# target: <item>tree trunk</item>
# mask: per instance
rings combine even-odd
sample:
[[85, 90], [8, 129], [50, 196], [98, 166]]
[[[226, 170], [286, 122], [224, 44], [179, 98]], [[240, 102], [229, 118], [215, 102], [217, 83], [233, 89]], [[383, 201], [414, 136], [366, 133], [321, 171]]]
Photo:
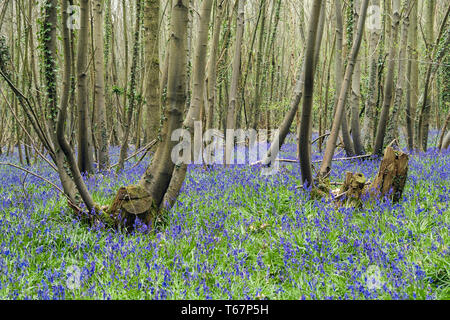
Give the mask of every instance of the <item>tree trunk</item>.
[[[211, 16], [211, 11], [213, 0], [203, 0], [200, 15], [198, 37], [194, 55], [193, 73], [193, 84], [192, 99], [187, 116], [182, 127], [189, 129], [191, 136], [191, 148], [193, 148], [194, 159], [194, 163], [198, 163], [197, 160], [202, 159], [202, 150], [203, 146], [201, 142], [194, 141], [194, 130], [195, 122], [201, 120], [200, 115], [204, 97], [204, 92], [206, 61], [206, 56], [208, 44], [208, 38], [209, 24]], [[187, 164], [184, 163], [175, 167], [170, 184], [162, 202], [162, 206], [166, 209], [172, 207], [175, 201], [178, 196], [187, 172]]]
[[217, 100], [217, 66], [218, 52], [220, 37], [223, 15], [223, 8], [221, 2], [217, 1], [215, 17], [214, 22], [214, 27], [213, 36], [210, 53], [209, 54], [210, 58], [208, 64], [208, 101], [206, 111], [206, 123], [205, 130], [211, 129], [213, 126], [214, 118], [214, 114], [216, 106]]
[[316, 35], [319, 23], [322, 5], [322, 1], [318, 0], [315, 0], [312, 8], [309, 24], [307, 47], [305, 54], [305, 67], [304, 90], [304, 94], [300, 129], [299, 136], [299, 153], [300, 165], [302, 176], [302, 181], [307, 185], [313, 185], [313, 180], [311, 164], [311, 145], [312, 109], [314, 86], [314, 71], [315, 49], [317, 37]]
[[237, 21], [236, 34], [235, 49], [233, 61], [231, 83], [229, 92], [229, 104], [226, 125], [227, 132], [225, 133], [226, 139], [226, 147], [225, 156], [226, 164], [231, 164], [231, 157], [232, 149], [234, 145], [234, 134], [227, 134], [232, 130], [236, 129], [236, 123], [235, 114], [237, 102], [238, 87], [240, 75], [241, 63], [241, 49], [243, 37], [244, 29], [244, 14], [245, 0], [238, 0], [238, 10]]
[[444, 139], [448, 124], [450, 123], [450, 113], [449, 113], [443, 126], [441, 130], [441, 132], [439, 140], [438, 148], [442, 150], [443, 144]]
[[374, 154], [381, 155], [383, 148], [383, 144], [388, 120], [392, 97], [393, 90], [394, 74], [396, 55], [398, 29], [400, 17], [400, 0], [394, 0], [393, 5], [393, 17], [392, 21], [391, 42], [388, 60], [389, 60], [388, 72], [386, 76], [384, 88], [384, 98], [379, 121], [377, 131], [374, 148]]
[[407, 114], [406, 119], [408, 134], [408, 146], [409, 150], [413, 150], [417, 145], [417, 134], [416, 111], [418, 100], [418, 61], [417, 38], [417, 33], [418, 29], [417, 25], [418, 17], [418, 1], [413, 1], [410, 16], [410, 24], [408, 32], [408, 55], [409, 59], [408, 68], [407, 95]]
[[262, 82], [262, 75], [265, 71], [260, 68], [264, 64], [263, 61], [264, 57], [263, 46], [265, 41], [266, 29], [265, 23], [266, 19], [266, 0], [261, 0], [262, 4], [260, 13], [262, 14], [259, 35], [259, 39], [257, 55], [256, 67], [255, 84], [256, 84], [254, 101], [253, 103], [253, 107], [251, 111], [252, 115], [252, 121], [251, 128], [256, 129], [258, 125], [260, 118], [260, 106], [262, 98], [262, 86], [264, 85]]
[[94, 0], [94, 26], [93, 30], [94, 36], [94, 53], [95, 75], [95, 109], [97, 113], [97, 123], [98, 133], [97, 142], [99, 146], [98, 151], [99, 170], [102, 171], [107, 170], [109, 166], [109, 151], [107, 127], [105, 99], [105, 81], [104, 66], [103, 21], [103, 14], [104, 8], [102, 0]]
[[146, 112], [147, 119], [146, 130], [146, 142], [149, 142], [157, 138], [160, 120], [160, 74], [159, 51], [159, 22], [160, 0], [145, 0], [144, 9], [144, 34], [146, 78], [146, 83], [145, 96], [147, 109]]
[[[355, 60], [355, 67], [354, 72], [352, 78], [352, 83], [351, 96], [350, 100], [352, 112], [351, 122], [352, 134], [352, 138], [354, 146], [354, 150], [356, 155], [361, 155], [366, 154], [361, 140], [360, 131], [360, 123], [359, 119], [360, 109], [360, 103], [361, 95], [360, 91], [361, 73], [361, 66], [360, 59]], [[360, 5], [360, 0], [354, 0], [354, 23], [358, 24]]]
[[[342, 72], [343, 62], [342, 64], [343, 40], [343, 28], [342, 9], [341, 0], [335, 0], [336, 22], [336, 48], [335, 71], [335, 81], [336, 85], [335, 104], [335, 113], [339, 102], [339, 93], [341, 89], [342, 85], [342, 80], [343, 76]], [[348, 157], [354, 156], [354, 151], [353, 144], [351, 140], [348, 127], [347, 114], [345, 110], [344, 110], [342, 119], [340, 124], [344, 143], [345, 150]]]
[[139, 61], [139, 44], [141, 24], [141, 0], [136, 0], [136, 21], [134, 37], [133, 51], [132, 64], [130, 73], [131, 77], [129, 89], [130, 95], [128, 102], [128, 107], [126, 110], [126, 118], [124, 124], [125, 130], [121, 148], [119, 158], [117, 169], [118, 172], [123, 170], [125, 161], [127, 157], [128, 149], [128, 143], [132, 122], [132, 118], [135, 106], [137, 85], [136, 86], [137, 68]]
[[374, 12], [370, 13], [372, 18], [376, 20], [371, 22], [369, 48], [371, 55], [369, 71], [369, 83], [368, 94], [365, 106], [365, 113], [362, 132], [363, 136], [363, 146], [366, 149], [372, 148], [373, 144], [372, 140], [374, 128], [374, 110], [376, 106], [376, 91], [377, 85], [378, 57], [376, 53], [376, 49], [380, 38], [380, 31], [377, 26], [378, 12], [376, 8], [379, 8], [380, 4], [380, 0], [373, 0]]
[[446, 135], [444, 139], [443, 140], [441, 148], [441, 150], [447, 150], [449, 148], [450, 144], [450, 130]]
[[[418, 139], [419, 137], [419, 148], [424, 151], [427, 151], [428, 143], [428, 139], [429, 123], [431, 108], [431, 98], [429, 85], [431, 76], [431, 67], [428, 67], [428, 71], [426, 77], [424, 88], [423, 102], [421, 110], [420, 115], [418, 126], [419, 132]], [[425, 34], [424, 34], [427, 47], [427, 56], [432, 60], [433, 45], [434, 37], [434, 17], [435, 7], [436, 3], [435, 0], [426, 1], [426, 12]]]
[[395, 92], [394, 105], [388, 126], [387, 132], [385, 140], [385, 144], [387, 144], [394, 140], [398, 138], [398, 119], [403, 97], [403, 93], [404, 83], [407, 81], [405, 71], [406, 63], [405, 59], [406, 55], [409, 20], [408, 11], [409, 13], [409, 1], [406, 1], [404, 8], [406, 12], [403, 21], [401, 36], [400, 46], [400, 51], [398, 57], [399, 64], [398, 67], [398, 76], [396, 90]]
[[89, 23], [89, 0], [80, 0], [80, 26], [78, 43], [77, 72], [78, 86], [77, 97], [78, 119], [78, 165], [81, 171], [91, 173], [93, 172], [92, 156], [90, 156], [91, 149], [89, 143], [90, 125], [89, 116], [88, 99], [87, 76], [88, 67], [87, 63], [88, 47]]
[[360, 18], [358, 22], [357, 31], [353, 41], [353, 45], [349, 56], [345, 74], [342, 85], [340, 89], [339, 99], [336, 108], [334, 118], [330, 135], [327, 141], [324, 157], [319, 172], [319, 176], [323, 177], [327, 175], [331, 169], [331, 164], [335, 149], [339, 131], [339, 129], [345, 110], [345, 103], [350, 85], [350, 80], [352, 76], [355, 62], [357, 58], [361, 44], [364, 28], [369, 0], [363, 0], [361, 8]]
[[186, 54], [187, 40], [188, 8], [188, 0], [178, 0], [174, 2], [172, 9], [171, 27], [169, 49], [170, 51], [168, 65], [167, 104], [161, 136], [161, 141], [152, 160], [152, 162], [139, 182], [139, 186], [145, 189], [152, 199], [154, 206], [159, 207], [166, 192], [172, 177], [174, 166], [171, 155], [175, 142], [171, 141], [172, 131], [182, 128], [183, 118], [183, 112], [185, 107], [186, 97], [186, 84], [187, 58]]
[[408, 164], [409, 158], [407, 154], [399, 151], [394, 151], [392, 147], [387, 147], [377, 175], [368, 190], [373, 194], [383, 197], [390, 194], [394, 202], [398, 202], [401, 198], [406, 181], [408, 169]]

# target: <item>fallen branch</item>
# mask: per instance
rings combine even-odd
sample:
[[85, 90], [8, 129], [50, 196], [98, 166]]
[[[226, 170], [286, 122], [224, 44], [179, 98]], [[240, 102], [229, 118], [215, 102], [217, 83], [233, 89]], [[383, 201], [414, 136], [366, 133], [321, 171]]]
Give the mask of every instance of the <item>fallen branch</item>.
[[[369, 158], [373, 156], [372, 154], [367, 154], [365, 155], [356, 156], [352, 157], [348, 157], [338, 158], [332, 159], [332, 161], [342, 161], [351, 160], [360, 159]], [[315, 160], [317, 161], [313, 161], [313, 163], [320, 163], [324, 160]]]
[[[337, 158], [331, 160], [333, 161], [342, 161], [358, 159], [369, 158], [373, 156], [372, 154], [365, 154], [367, 155], [363, 155], [351, 157]], [[299, 160], [297, 159], [276, 159], [274, 160], [278, 162], [295, 163], [299, 163]], [[252, 166], [255, 165], [259, 164], [263, 162], [263, 160], [260, 160], [251, 164]], [[315, 160], [317, 161], [313, 161], [312, 163], [320, 163], [324, 160]]]

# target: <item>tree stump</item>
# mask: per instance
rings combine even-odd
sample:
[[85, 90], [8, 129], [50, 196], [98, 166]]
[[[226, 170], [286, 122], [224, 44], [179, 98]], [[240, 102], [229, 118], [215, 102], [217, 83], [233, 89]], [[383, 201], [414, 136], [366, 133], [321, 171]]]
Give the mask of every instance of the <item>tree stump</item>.
[[368, 190], [372, 196], [376, 196], [383, 197], [387, 195], [392, 191], [391, 196], [393, 202], [398, 202], [401, 198], [406, 181], [408, 169], [409, 156], [401, 151], [396, 151], [391, 147], [387, 147], [378, 172], [373, 182], [369, 186]]
[[408, 155], [400, 151], [395, 151], [392, 147], [388, 146], [385, 151], [379, 170], [373, 182], [368, 184], [363, 174], [347, 172], [345, 178], [344, 182], [340, 188], [332, 191], [333, 194], [338, 204], [344, 206], [357, 206], [362, 204], [361, 199], [367, 194], [371, 199], [382, 197], [389, 196], [393, 202], [398, 202], [401, 198], [406, 181], [408, 169], [408, 163], [409, 159]]
[[335, 194], [335, 199], [343, 204], [345, 203], [346, 205], [355, 206], [359, 205], [361, 201], [361, 197], [365, 190], [366, 183], [366, 179], [362, 173], [355, 173], [347, 172], [344, 183], [341, 188], [334, 192]]
[[155, 210], [153, 204], [153, 200], [146, 190], [140, 186], [129, 186], [120, 188], [108, 211], [109, 214], [114, 221], [116, 227], [123, 227], [128, 230], [132, 230], [137, 218], [148, 226], [151, 224]]

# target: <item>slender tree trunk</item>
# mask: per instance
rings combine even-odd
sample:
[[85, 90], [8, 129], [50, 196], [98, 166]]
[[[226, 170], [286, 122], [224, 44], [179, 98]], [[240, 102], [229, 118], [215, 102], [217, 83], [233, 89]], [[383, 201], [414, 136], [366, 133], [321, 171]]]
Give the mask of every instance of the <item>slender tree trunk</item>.
[[125, 161], [127, 157], [128, 151], [128, 142], [132, 124], [132, 119], [136, 101], [136, 93], [137, 87], [136, 82], [137, 72], [137, 68], [139, 61], [139, 44], [141, 24], [141, 0], [136, 0], [136, 21], [134, 37], [132, 64], [130, 74], [131, 76], [129, 89], [130, 95], [128, 102], [128, 108], [126, 109], [125, 130], [121, 148], [118, 162], [117, 171], [123, 170]]
[[146, 88], [145, 93], [147, 112], [146, 138], [147, 142], [151, 141], [157, 137], [159, 129], [160, 117], [160, 74], [159, 51], [159, 22], [160, 0], [145, 0], [144, 11], [144, 34], [145, 44]]
[[205, 130], [211, 129], [213, 126], [214, 118], [214, 114], [216, 106], [217, 100], [217, 67], [218, 51], [220, 38], [221, 28], [223, 16], [223, 8], [220, 0], [216, 0], [217, 3], [216, 8], [214, 23], [213, 39], [212, 40], [211, 49], [209, 55], [210, 58], [208, 64], [208, 79], [207, 83], [208, 91], [208, 99], [206, 111], [206, 125]]
[[99, 170], [102, 171], [108, 170], [109, 164], [109, 150], [106, 115], [105, 98], [105, 84], [104, 61], [103, 16], [104, 7], [102, 0], [95, 0], [94, 3], [94, 47], [95, 75], [95, 109], [97, 113], [97, 125], [98, 133], [97, 142], [99, 146], [98, 151]]
[[91, 152], [89, 144], [89, 137], [90, 127], [89, 116], [88, 99], [87, 76], [88, 67], [87, 63], [88, 47], [89, 23], [89, 0], [80, 0], [80, 26], [78, 43], [77, 62], [78, 83], [77, 90], [78, 126], [78, 165], [81, 171], [92, 173], [94, 169], [93, 168], [92, 157], [88, 154]]
[[260, 27], [258, 48], [257, 55], [256, 67], [255, 84], [256, 84], [254, 101], [253, 106], [251, 113], [253, 114], [252, 118], [253, 122], [251, 127], [256, 130], [260, 119], [260, 113], [262, 97], [262, 86], [264, 85], [262, 82], [262, 74], [264, 71], [261, 67], [263, 66], [264, 52], [263, 46], [265, 42], [266, 28], [265, 22], [266, 20], [266, 0], [262, 0], [261, 16], [262, 14]]
[[353, 40], [353, 45], [349, 56], [344, 78], [342, 84], [340, 91], [338, 103], [336, 107], [334, 118], [330, 135], [327, 141], [324, 157], [320, 168], [319, 175], [323, 177], [327, 175], [331, 169], [331, 164], [335, 149], [339, 131], [339, 129], [344, 113], [346, 99], [350, 85], [350, 81], [353, 73], [355, 62], [357, 58], [361, 44], [364, 28], [369, 0], [363, 0], [361, 7], [361, 11], [356, 34]]
[[[376, 105], [376, 93], [378, 76], [377, 78], [378, 68], [378, 55], [376, 54], [378, 43], [380, 39], [380, 31], [377, 25], [377, 21], [371, 21], [371, 23], [369, 46], [370, 59], [369, 76], [369, 83], [368, 94], [365, 106], [365, 114], [362, 131], [363, 135], [363, 146], [367, 149], [372, 149], [373, 144], [374, 120], [374, 113]], [[372, 19], [378, 19], [376, 8], [380, 6], [380, 0], [372, 0], [374, 12], [370, 12]]]
[[403, 92], [404, 84], [407, 80], [405, 71], [406, 65], [406, 61], [405, 61], [408, 37], [409, 18], [408, 13], [410, 8], [409, 1], [405, 2], [404, 10], [406, 11], [403, 20], [401, 36], [400, 45], [400, 49], [398, 57], [399, 64], [398, 67], [398, 77], [394, 101], [394, 105], [391, 116], [391, 121], [389, 122], [385, 140], [385, 144], [389, 143], [398, 137], [398, 119], [403, 97]]
[[[354, 146], [355, 154], [360, 155], [366, 154], [361, 140], [360, 131], [360, 122], [359, 118], [360, 110], [360, 103], [361, 95], [360, 91], [361, 73], [361, 66], [360, 59], [355, 60], [355, 67], [354, 72], [352, 78], [351, 102], [352, 116], [351, 120], [352, 136]], [[360, 0], [354, 0], [354, 23], [357, 24], [358, 23], [360, 6]]]
[[[65, 124], [67, 117], [67, 111], [69, 103], [72, 78], [72, 55], [70, 41], [70, 33], [66, 23], [68, 19], [68, 4], [67, 0], [61, 0], [62, 6], [62, 26], [64, 61], [64, 72], [61, 101], [61, 108], [59, 113], [56, 131], [57, 141], [63, 152], [68, 163], [72, 176], [73, 181], [83, 201], [86, 205], [89, 212], [93, 212], [95, 209], [95, 204], [92, 197], [89, 192], [78, 167], [75, 156], [70, 145], [65, 136]], [[73, 204], [77, 204], [75, 198], [70, 197]]]
[[[201, 121], [201, 112], [204, 102], [205, 77], [207, 46], [208, 46], [209, 25], [213, 0], [203, 0], [200, 14], [197, 44], [195, 48], [193, 66], [193, 78], [192, 97], [190, 107], [184, 123], [184, 127], [188, 128], [191, 134], [191, 142], [194, 141], [194, 126], [195, 122]], [[202, 145], [199, 143], [195, 143], [193, 151], [194, 158], [193, 160], [196, 164], [199, 157], [202, 157]]]
[[[343, 29], [342, 6], [340, 0], [335, 0], [336, 22], [336, 61], [335, 70], [336, 84], [335, 107], [335, 113], [339, 102], [339, 93], [341, 89], [342, 85], [343, 71], [342, 73], [343, 64], [342, 60], [343, 44]], [[354, 148], [351, 139], [348, 127], [347, 114], [345, 110], [340, 124], [343, 138], [345, 151], [348, 157], [354, 156]]]
[[239, 78], [240, 78], [241, 60], [241, 48], [243, 39], [244, 27], [244, 14], [245, 0], [238, 0], [238, 10], [237, 21], [236, 34], [235, 49], [233, 61], [231, 83], [229, 92], [229, 104], [226, 125], [227, 130], [226, 135], [226, 150], [225, 154], [226, 164], [230, 164], [231, 160], [231, 155], [232, 149], [234, 145], [234, 134], [229, 135], [227, 132], [230, 132], [236, 128], [236, 121], [235, 116], [237, 101]]
[[443, 126], [441, 130], [441, 132], [439, 140], [438, 148], [441, 150], [442, 150], [444, 138], [445, 137], [445, 133], [447, 129], [447, 127], [450, 122], [450, 113], [449, 113]]
[[129, 66], [129, 46], [128, 31], [127, 8], [127, 2], [129, 2], [130, 1], [122, 0], [122, 18], [123, 28], [124, 46], [123, 50], [124, 50], [125, 61], [124, 62], [124, 82], [123, 105], [125, 109], [127, 105], [128, 93], [128, 88]]
[[[427, 151], [428, 143], [428, 139], [429, 123], [431, 108], [431, 91], [429, 87], [429, 84], [431, 76], [431, 72], [427, 72], [424, 88], [423, 102], [418, 125], [419, 127], [419, 148], [424, 151]], [[427, 0], [426, 3], [426, 14], [425, 35], [425, 39], [427, 43], [427, 56], [432, 59], [433, 46], [434, 36], [434, 17], [436, 2], [435, 0]], [[432, 70], [428, 67], [428, 71]]]
[[409, 56], [408, 69], [407, 94], [407, 118], [406, 118], [408, 134], [408, 145], [410, 151], [417, 147], [417, 138], [418, 134], [416, 118], [416, 112], [418, 101], [418, 52], [417, 48], [418, 18], [418, 1], [413, 1], [410, 16], [410, 24], [408, 32], [408, 58]]
[[442, 146], [441, 145], [441, 150], [447, 150], [449, 148], [450, 144], [450, 131], [448, 131], [446, 135], [443, 139]]
[[316, 35], [319, 23], [320, 14], [321, 14], [322, 1], [318, 0], [314, 0], [309, 23], [308, 38], [307, 46], [305, 56], [305, 76], [303, 106], [302, 110], [301, 123], [299, 135], [299, 152], [300, 166], [302, 174], [302, 181], [308, 185], [313, 185], [313, 180], [311, 164], [311, 138], [312, 116], [311, 117], [314, 87], [314, 69], [315, 49], [317, 36]]
[[400, 18], [400, 0], [393, 0], [393, 10], [392, 27], [390, 40], [391, 44], [388, 59], [389, 63], [388, 66], [388, 70], [385, 81], [384, 90], [384, 97], [378, 125], [374, 148], [374, 154], [382, 155], [383, 149], [383, 144], [387, 127], [390, 108], [392, 99], [393, 89], [394, 76], [395, 64], [397, 48], [397, 42], [398, 30]]

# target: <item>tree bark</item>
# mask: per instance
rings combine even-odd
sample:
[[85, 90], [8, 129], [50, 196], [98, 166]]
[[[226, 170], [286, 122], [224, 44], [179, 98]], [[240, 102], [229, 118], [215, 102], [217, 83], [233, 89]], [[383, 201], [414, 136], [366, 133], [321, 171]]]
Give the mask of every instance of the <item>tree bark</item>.
[[93, 30], [94, 36], [94, 43], [95, 85], [95, 109], [97, 113], [97, 125], [98, 133], [97, 142], [99, 146], [98, 151], [99, 170], [102, 171], [108, 170], [109, 164], [109, 149], [107, 129], [106, 111], [105, 102], [105, 86], [104, 59], [103, 16], [104, 6], [102, 0], [94, 0], [94, 26]]
[[416, 111], [418, 100], [418, 61], [417, 38], [417, 33], [418, 29], [417, 25], [418, 17], [418, 1], [413, 1], [410, 16], [410, 24], [408, 32], [408, 55], [409, 59], [408, 66], [408, 77], [409, 81], [407, 83], [407, 107], [406, 105], [407, 112], [406, 119], [408, 135], [408, 147], [410, 151], [417, 147], [417, 134], [418, 136], [416, 117]]
[[209, 52], [208, 73], [207, 82], [208, 98], [206, 112], [206, 123], [205, 130], [211, 129], [213, 125], [214, 119], [214, 114], [216, 105], [217, 97], [217, 67], [218, 51], [220, 38], [221, 28], [223, 16], [223, 10], [222, 5], [219, 0], [217, 2], [214, 23], [213, 36], [210, 53]]
[[145, 95], [147, 110], [146, 114], [147, 118], [146, 133], [146, 142], [151, 141], [157, 137], [159, 129], [160, 117], [160, 74], [159, 51], [159, 22], [160, 0], [145, 0], [144, 9], [144, 28], [145, 50], [146, 84]]
[[[342, 6], [340, 0], [335, 0], [336, 22], [336, 50], [335, 75], [336, 79], [335, 81], [336, 85], [335, 106], [335, 113], [339, 102], [339, 93], [341, 89], [342, 85], [342, 80], [343, 76], [342, 69], [343, 65], [342, 61], [343, 43], [343, 29]], [[345, 151], [347, 156], [351, 158], [355, 154], [348, 127], [347, 114], [345, 110], [340, 124], [343, 138]]]
[[80, 0], [80, 25], [77, 55], [77, 74], [78, 84], [77, 89], [78, 125], [78, 165], [81, 171], [91, 173], [94, 171], [92, 157], [90, 154], [91, 150], [89, 143], [90, 125], [89, 116], [88, 99], [87, 76], [88, 67], [87, 64], [88, 46], [89, 24], [89, 0]]
[[141, 18], [140, 18], [142, 6], [141, 5], [141, 0], [136, 0], [136, 20], [134, 36], [133, 52], [132, 63], [130, 74], [131, 76], [129, 89], [130, 93], [130, 96], [128, 100], [128, 106], [126, 109], [126, 118], [124, 124], [125, 130], [121, 148], [120, 152], [118, 165], [117, 170], [118, 172], [123, 170], [125, 161], [127, 157], [128, 149], [128, 142], [132, 123], [132, 118], [135, 106], [137, 86], [136, 83], [137, 72], [137, 68], [139, 61], [139, 44], [141, 24]]
[[[419, 139], [419, 148], [424, 151], [426, 151], [428, 146], [428, 139], [429, 123], [431, 107], [431, 99], [430, 95], [429, 84], [431, 76], [430, 68], [429, 66], [426, 78], [424, 91], [422, 108], [420, 113], [419, 124], [418, 123], [419, 133], [418, 137]], [[427, 47], [428, 55], [432, 61], [432, 57], [434, 34], [434, 17], [435, 7], [436, 3], [435, 0], [427, 0], [426, 3], [426, 14], [425, 35], [425, 39], [427, 43]]]
[[[361, 66], [360, 59], [355, 60], [355, 67], [354, 72], [352, 78], [352, 83], [351, 96], [350, 100], [352, 112], [351, 113], [352, 117], [351, 118], [352, 137], [354, 149], [356, 155], [361, 155], [366, 154], [361, 140], [360, 129], [360, 122], [359, 118], [360, 110], [360, 104], [361, 94], [360, 90], [361, 74]], [[360, 0], [354, 0], [354, 21], [356, 24], [358, 23], [360, 6]]]
[[393, 5], [393, 17], [392, 19], [391, 42], [388, 60], [389, 60], [388, 70], [385, 81], [384, 90], [384, 96], [383, 103], [380, 115], [380, 119], [378, 124], [377, 131], [374, 148], [374, 154], [381, 155], [383, 150], [383, 144], [385, 137], [392, 97], [393, 90], [394, 74], [396, 56], [398, 29], [400, 18], [400, 0], [394, 0]]
[[[376, 49], [380, 38], [380, 30], [376, 27], [376, 22], [372, 24], [372, 29], [370, 30], [369, 51], [371, 55], [369, 71], [369, 83], [368, 94], [365, 106], [365, 115], [363, 123], [363, 127], [362, 131], [363, 137], [363, 146], [367, 149], [371, 149], [373, 145], [374, 119], [374, 110], [376, 106], [376, 96], [377, 84], [378, 76], [377, 78], [378, 68], [378, 57], [376, 53]], [[376, 8], [380, 6], [380, 0], [371, 1]], [[374, 9], [373, 15], [377, 14], [377, 9]], [[378, 19], [376, 16], [373, 18]]]
[[446, 135], [444, 139], [443, 140], [441, 150], [447, 150], [449, 148], [450, 144], [450, 130]]
[[388, 126], [385, 140], [385, 144], [387, 144], [394, 140], [398, 138], [398, 122], [399, 114], [401, 107], [403, 96], [403, 92], [404, 84], [407, 80], [405, 71], [406, 63], [406, 56], [407, 42], [409, 22], [409, 16], [408, 16], [410, 7], [409, 5], [409, 1], [406, 1], [404, 6], [405, 14], [403, 18], [402, 30], [401, 34], [400, 47], [400, 51], [398, 57], [399, 64], [398, 65], [398, 76], [397, 83], [394, 100], [394, 105]]
[[345, 111], [344, 108], [346, 99], [350, 85], [350, 80], [352, 76], [355, 62], [357, 58], [361, 44], [364, 28], [369, 0], [363, 0], [361, 7], [361, 11], [356, 34], [353, 41], [353, 45], [349, 56], [345, 74], [340, 91], [338, 103], [336, 107], [334, 118], [330, 135], [327, 141], [326, 148], [323, 161], [322, 162], [319, 173], [319, 177], [323, 177], [327, 175], [331, 169], [331, 164], [336, 146], [336, 142], [338, 137], [339, 129]]
[[300, 129], [299, 136], [299, 153], [300, 165], [302, 176], [302, 181], [307, 185], [313, 185], [313, 180], [311, 164], [311, 145], [312, 109], [314, 86], [314, 71], [315, 49], [317, 37], [316, 35], [318, 27], [322, 4], [321, 0], [314, 0], [309, 23], [308, 38], [305, 56], [305, 67], [304, 90], [304, 94]]
[[230, 164], [231, 160], [231, 155], [234, 144], [234, 135], [232, 134], [230, 135], [226, 133], [236, 129], [236, 121], [235, 116], [237, 101], [238, 87], [240, 75], [241, 63], [241, 49], [243, 37], [244, 29], [244, 14], [245, 0], [238, 0], [238, 12], [237, 19], [236, 36], [234, 57], [233, 58], [232, 75], [229, 93], [229, 104], [227, 116], [226, 126], [227, 132], [225, 133], [226, 139], [226, 147], [225, 156], [226, 164]]
[[167, 104], [165, 111], [165, 118], [161, 134], [161, 143], [159, 144], [151, 164], [147, 169], [140, 181], [138, 185], [145, 189], [152, 199], [155, 207], [159, 207], [170, 183], [174, 167], [174, 164], [171, 158], [171, 152], [176, 143], [171, 141], [172, 131], [182, 128], [183, 119], [183, 115], [186, 99], [186, 84], [187, 58], [186, 54], [187, 40], [188, 8], [188, 0], [178, 0], [174, 2], [172, 9], [171, 27], [169, 47], [170, 51], [168, 65]]

